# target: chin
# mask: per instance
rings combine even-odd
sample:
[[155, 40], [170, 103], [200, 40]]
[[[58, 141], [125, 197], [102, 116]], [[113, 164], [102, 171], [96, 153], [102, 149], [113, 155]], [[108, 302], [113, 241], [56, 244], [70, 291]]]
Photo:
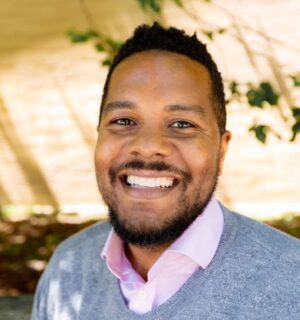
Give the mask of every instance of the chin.
[[183, 233], [203, 211], [210, 200], [215, 188], [213, 188], [203, 201], [196, 201], [193, 205], [189, 205], [186, 198], [180, 200], [181, 205], [176, 208], [172, 207], [173, 211], [169, 217], [165, 217], [162, 220], [163, 213], [167, 211], [167, 209], [159, 212], [151, 210], [147, 211], [141, 209], [141, 206], [138, 211], [133, 207], [131, 212], [135, 212], [135, 214], [122, 214], [120, 210], [115, 210], [111, 207], [109, 207], [109, 214], [110, 222], [115, 231], [124, 242], [134, 245], [144, 247], [154, 247], [173, 242], [183, 234]]

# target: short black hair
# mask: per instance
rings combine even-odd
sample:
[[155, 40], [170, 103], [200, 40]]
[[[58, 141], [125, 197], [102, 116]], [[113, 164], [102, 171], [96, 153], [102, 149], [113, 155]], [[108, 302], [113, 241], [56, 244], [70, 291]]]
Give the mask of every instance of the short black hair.
[[165, 29], [156, 22], [152, 26], [142, 25], [136, 28], [132, 37], [127, 40], [120, 48], [113, 60], [108, 72], [104, 86], [99, 119], [99, 123], [100, 123], [102, 112], [108, 92], [111, 75], [118, 64], [125, 59], [134, 54], [150, 50], [161, 50], [181, 54], [186, 56], [198, 62], [206, 68], [209, 73], [211, 80], [211, 86], [214, 109], [219, 130], [221, 136], [226, 130], [226, 115], [225, 96], [223, 82], [221, 74], [218, 69], [216, 64], [207, 50], [206, 45], [197, 39], [196, 34], [192, 36], [187, 35], [184, 31], [173, 27]]

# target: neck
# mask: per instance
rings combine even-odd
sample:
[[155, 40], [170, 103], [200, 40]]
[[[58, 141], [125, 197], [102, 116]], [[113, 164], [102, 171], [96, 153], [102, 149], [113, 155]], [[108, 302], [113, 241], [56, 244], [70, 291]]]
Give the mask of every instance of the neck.
[[126, 256], [131, 263], [134, 270], [147, 282], [147, 278], [148, 272], [158, 259], [164, 251], [168, 248], [170, 244], [166, 244], [152, 248], [146, 248], [133, 245], [129, 244], [128, 243], [125, 247]]

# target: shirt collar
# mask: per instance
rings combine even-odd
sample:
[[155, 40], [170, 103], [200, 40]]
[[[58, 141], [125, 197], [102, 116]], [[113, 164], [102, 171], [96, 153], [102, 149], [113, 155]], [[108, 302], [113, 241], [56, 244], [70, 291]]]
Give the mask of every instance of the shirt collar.
[[187, 256], [194, 260], [197, 264], [203, 268], [207, 267], [215, 255], [222, 233], [224, 221], [222, 210], [217, 200], [213, 196], [201, 215], [200, 214], [197, 218], [189, 227], [167, 250], [178, 252]]
[[[222, 210], [214, 195], [202, 213], [166, 251], [167, 252], [174, 252], [188, 256], [203, 268], [207, 267], [213, 258], [216, 252], [221, 236], [224, 222]], [[105, 260], [107, 265], [111, 272], [120, 279], [127, 276], [127, 272], [123, 272], [133, 268], [125, 255], [123, 242], [112, 228], [109, 234], [106, 242], [101, 254], [101, 258]]]

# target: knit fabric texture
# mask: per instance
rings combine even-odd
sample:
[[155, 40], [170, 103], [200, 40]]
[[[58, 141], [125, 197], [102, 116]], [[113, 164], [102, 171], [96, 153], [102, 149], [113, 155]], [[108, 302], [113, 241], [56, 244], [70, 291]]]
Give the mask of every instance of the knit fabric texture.
[[205, 269], [199, 268], [172, 297], [156, 309], [145, 314], [138, 315], [129, 309], [124, 301], [119, 286], [118, 281], [107, 268], [105, 262], [101, 260], [100, 255], [111, 227], [109, 223], [98, 223], [65, 240], [56, 250], [40, 280], [36, 291], [31, 320], [107, 320], [125, 320], [129, 319], [158, 320], [187, 320], [204, 319], [214, 320], [251, 319], [300, 320], [300, 241], [263, 224], [229, 211], [222, 206], [224, 214], [224, 230], [215, 256], [209, 266]]

